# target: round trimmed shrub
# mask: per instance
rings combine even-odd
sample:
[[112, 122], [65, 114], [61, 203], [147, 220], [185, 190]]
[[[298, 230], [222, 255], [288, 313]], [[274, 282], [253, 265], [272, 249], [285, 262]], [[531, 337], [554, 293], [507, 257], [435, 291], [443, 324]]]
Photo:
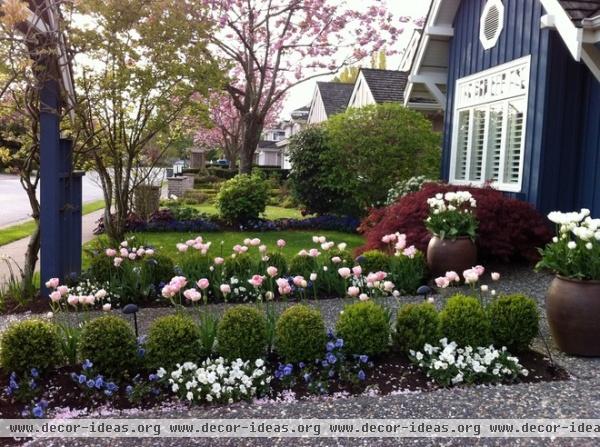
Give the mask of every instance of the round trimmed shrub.
[[239, 358], [246, 360], [254, 360], [264, 356], [268, 341], [266, 320], [262, 313], [254, 307], [244, 305], [232, 307], [225, 312], [218, 325], [217, 334], [218, 351], [225, 358], [229, 360], [235, 360]]
[[79, 348], [81, 359], [89, 359], [94, 365], [98, 372], [112, 378], [120, 378], [133, 370], [137, 362], [137, 345], [135, 335], [130, 325], [123, 319], [113, 315], [106, 315], [87, 322], [82, 329]]
[[61, 359], [61, 341], [55, 326], [50, 323], [39, 320], [26, 320], [10, 325], [2, 335], [0, 341], [0, 363], [7, 372], [14, 372], [18, 374], [27, 373], [33, 368], [43, 371], [48, 370], [58, 365]]
[[181, 364], [187, 361], [196, 362], [200, 357], [201, 350], [200, 335], [200, 329], [190, 316], [178, 315], [170, 315], [156, 319], [150, 326], [145, 346], [146, 352], [146, 362], [148, 367], [153, 370], [163, 367], [168, 370], [173, 368], [177, 363]]
[[281, 355], [285, 362], [296, 363], [302, 361], [311, 361], [317, 359], [323, 354], [324, 348], [327, 338], [325, 325], [321, 313], [317, 310], [304, 305], [294, 305], [283, 312], [277, 321], [276, 330], [276, 339], [275, 344], [277, 352]]
[[390, 268], [391, 280], [395, 283], [396, 289], [405, 294], [414, 295], [419, 287], [424, 284], [427, 277], [427, 266], [425, 257], [422, 252], [417, 252], [413, 258], [405, 256], [392, 256], [390, 262]]
[[474, 297], [457, 294], [449, 299], [439, 315], [440, 319], [440, 336], [448, 338], [448, 341], [454, 341], [460, 346], [464, 346], [479, 347], [488, 345], [490, 340], [490, 325], [489, 320], [485, 311], [478, 299]]
[[359, 262], [365, 274], [370, 273], [374, 273], [380, 271], [388, 272], [390, 269], [391, 256], [378, 250], [371, 250], [362, 254], [359, 258]]
[[529, 347], [533, 339], [539, 333], [539, 315], [537, 306], [534, 300], [524, 295], [518, 294], [503, 296], [499, 297], [490, 303], [487, 310], [491, 326], [491, 335], [493, 343], [499, 348], [505, 346], [510, 352], [517, 353], [524, 351]]
[[233, 178], [224, 182], [216, 198], [216, 206], [219, 212], [220, 217], [230, 222], [238, 223], [258, 219], [259, 215], [265, 211], [269, 195], [268, 184], [258, 175], [240, 174]]
[[318, 264], [315, 257], [307, 256], [295, 255], [292, 259], [289, 266], [289, 271], [290, 275], [294, 276], [299, 275], [304, 277], [307, 281], [311, 273], [318, 273]]
[[395, 333], [393, 337], [395, 346], [406, 353], [410, 350], [421, 350], [426, 343], [435, 344], [440, 340], [439, 331], [439, 316], [433, 304], [427, 303], [421, 303], [419, 304], [406, 304], [399, 309], [397, 316]]
[[267, 266], [273, 266], [277, 268], [279, 276], [287, 274], [288, 269], [288, 265], [285, 256], [280, 253], [276, 252], [274, 253], [270, 253], [267, 255], [270, 260], [266, 261]]
[[224, 263], [224, 270], [227, 278], [234, 276], [241, 280], [242, 279], [250, 276], [256, 272], [256, 261], [249, 253], [242, 253], [227, 257]]
[[364, 355], [375, 355], [383, 353], [388, 349], [390, 332], [388, 318], [384, 309], [379, 305], [371, 301], [365, 301], [346, 306], [337, 323], [336, 328], [336, 335], [344, 340], [347, 351], [351, 354]]

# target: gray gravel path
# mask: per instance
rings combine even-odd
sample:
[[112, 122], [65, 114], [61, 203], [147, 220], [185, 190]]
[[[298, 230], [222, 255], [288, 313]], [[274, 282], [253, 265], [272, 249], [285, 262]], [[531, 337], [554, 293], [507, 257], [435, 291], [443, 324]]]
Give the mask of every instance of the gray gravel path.
[[[559, 353], [549, 340], [554, 359], [574, 376], [571, 381], [495, 386], [464, 387], [429, 392], [379, 396], [359, 396], [343, 399], [327, 399], [317, 398], [306, 401], [284, 403], [250, 404], [242, 403], [229, 406], [172, 410], [166, 414], [158, 409], [142, 413], [142, 417], [251, 418], [354, 418], [548, 418], [569, 417], [600, 418], [600, 359], [573, 358]], [[173, 446], [177, 445], [230, 446], [312, 445], [319, 446], [399, 445], [480, 446], [512, 445], [593, 446], [600, 445], [599, 440], [543, 439], [438, 439], [267, 439], [164, 439], [119, 439], [41, 440], [30, 442], [30, 446]], [[503, 278], [497, 285], [499, 292], [521, 292], [536, 298], [544, 316], [544, 295], [551, 279], [549, 275], [532, 273], [531, 269], [520, 266], [498, 268]], [[316, 303], [322, 310], [328, 324], [332, 325], [345, 300], [329, 300]], [[153, 318], [168, 312], [168, 309], [145, 309], [140, 314], [142, 333]], [[542, 340], [536, 340], [535, 348], [544, 353]], [[400, 303], [418, 300], [418, 298], [401, 298]], [[549, 333], [544, 317], [542, 323], [544, 334]], [[445, 297], [436, 296], [438, 306], [443, 303]], [[210, 310], [221, 311], [223, 306], [215, 305]], [[0, 318], [0, 329], [6, 322], [7, 318]], [[137, 417], [129, 413], [123, 417]], [[391, 300], [390, 305], [398, 305]]]

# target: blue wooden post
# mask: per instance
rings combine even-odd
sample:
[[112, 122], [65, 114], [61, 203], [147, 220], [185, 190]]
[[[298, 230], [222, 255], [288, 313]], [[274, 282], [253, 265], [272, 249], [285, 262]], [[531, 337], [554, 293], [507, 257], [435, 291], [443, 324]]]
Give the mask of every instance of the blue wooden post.
[[61, 260], [64, 254], [61, 247], [60, 226], [60, 189], [61, 159], [59, 137], [59, 86], [57, 81], [49, 79], [44, 82], [40, 93], [40, 207], [40, 227], [41, 247], [40, 251], [41, 291], [42, 296], [47, 297], [49, 292], [44, 284], [49, 278], [61, 276]]

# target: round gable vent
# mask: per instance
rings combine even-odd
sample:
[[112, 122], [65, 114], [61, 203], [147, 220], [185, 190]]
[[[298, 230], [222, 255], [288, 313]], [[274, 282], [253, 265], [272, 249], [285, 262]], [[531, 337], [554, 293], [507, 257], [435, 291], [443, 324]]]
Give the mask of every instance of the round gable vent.
[[489, 49], [495, 46], [501, 34], [504, 24], [504, 6], [501, 0], [488, 0], [483, 10], [480, 23], [480, 40], [484, 49]]

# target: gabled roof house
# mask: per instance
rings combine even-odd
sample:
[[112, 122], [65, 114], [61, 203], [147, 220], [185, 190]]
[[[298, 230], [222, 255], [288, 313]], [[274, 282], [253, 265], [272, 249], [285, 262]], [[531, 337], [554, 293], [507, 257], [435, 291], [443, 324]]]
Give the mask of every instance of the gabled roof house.
[[424, 30], [409, 78], [404, 99], [406, 106], [418, 104], [423, 108], [445, 111], [442, 176], [454, 184], [483, 184], [487, 182], [510, 195], [530, 202], [542, 211], [590, 208], [595, 216], [600, 216], [600, 0], [434, 0]]
[[404, 92], [408, 79], [408, 73], [394, 70], [360, 68], [349, 102], [349, 106], [354, 107], [359, 107], [371, 104], [380, 104], [388, 102], [404, 102]]
[[336, 82], [317, 82], [310, 109], [307, 120], [308, 124], [316, 124], [325, 121], [330, 117], [338, 113], [345, 111], [348, 105], [353, 89], [353, 84], [349, 84]]

